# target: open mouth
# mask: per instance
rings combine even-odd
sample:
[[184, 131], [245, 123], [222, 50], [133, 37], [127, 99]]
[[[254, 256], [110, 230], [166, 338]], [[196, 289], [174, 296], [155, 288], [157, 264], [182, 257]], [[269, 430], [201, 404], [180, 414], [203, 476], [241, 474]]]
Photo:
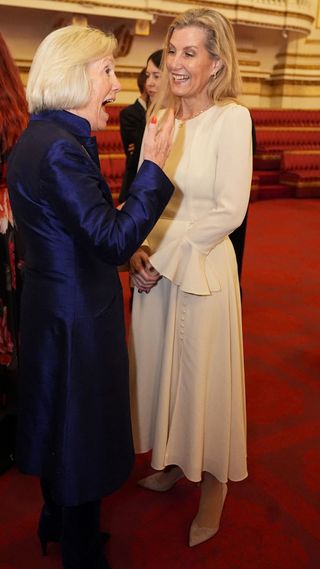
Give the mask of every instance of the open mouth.
[[180, 74], [172, 73], [171, 75], [174, 81], [178, 83], [182, 83], [188, 80], [189, 80], [189, 75], [184, 74]]
[[108, 104], [113, 103], [115, 102], [115, 98], [105, 98], [107, 99], [103, 100], [102, 105], [103, 106], [107, 105]]

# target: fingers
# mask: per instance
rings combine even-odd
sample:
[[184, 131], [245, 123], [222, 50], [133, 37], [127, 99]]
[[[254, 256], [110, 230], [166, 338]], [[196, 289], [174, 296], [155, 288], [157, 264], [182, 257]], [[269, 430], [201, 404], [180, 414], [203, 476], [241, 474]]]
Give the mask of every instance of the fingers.
[[159, 277], [160, 275], [160, 274], [149, 262], [146, 267], [146, 269], [149, 275], [156, 277], [156, 276]]
[[151, 281], [147, 278], [148, 279], [145, 279], [143, 274], [141, 273], [130, 273], [131, 278], [132, 282], [139, 292], [144, 292], [148, 293], [157, 283], [158, 281], [161, 277], [160, 275], [155, 279]]
[[144, 158], [154, 161], [157, 165], [158, 164], [162, 169], [171, 149], [174, 129], [174, 112], [171, 108], [166, 111], [165, 119], [159, 125], [157, 118], [153, 116], [147, 126], [147, 133], [144, 142]]
[[156, 283], [158, 281], [154, 282], [146, 282], [142, 276], [143, 275], [137, 274], [131, 274], [131, 279], [135, 287], [139, 290], [145, 292], [149, 291]]
[[147, 252], [143, 249], [139, 249], [132, 257], [130, 263], [131, 270], [130, 271], [130, 276], [135, 287], [137, 287], [140, 292], [149, 292], [151, 289], [158, 281], [161, 277], [160, 273], [153, 267], [149, 261], [149, 256]]
[[160, 273], [148, 262], [135, 262], [135, 260], [131, 260], [130, 265], [131, 273], [141, 275], [144, 280], [148, 282], [152, 282], [156, 281], [160, 277]]
[[135, 278], [140, 285], [145, 285], [147, 286], [156, 282], [159, 280], [160, 275], [156, 271], [152, 273], [151, 273], [146, 269], [142, 269], [138, 272], [135, 272], [131, 271], [131, 274], [133, 278]]
[[166, 113], [166, 116], [164, 121], [161, 126], [161, 131], [159, 132], [163, 134], [164, 139], [171, 139], [173, 133], [175, 117], [173, 108], [169, 108]]
[[148, 253], [144, 250], [140, 248], [135, 254], [131, 257], [130, 262], [131, 269], [135, 272], [139, 272], [144, 269], [147, 265], [149, 261], [149, 257]]
[[147, 125], [147, 139], [144, 143], [154, 144], [155, 140], [158, 130], [157, 121], [157, 117], [153, 116], [152, 115], [151, 119]]
[[159, 126], [158, 121], [156, 116], [152, 116], [151, 120], [149, 124], [149, 131], [157, 138], [158, 146], [162, 144], [166, 145], [171, 138], [173, 134], [175, 117], [173, 108], [169, 108], [166, 112], [164, 121]]

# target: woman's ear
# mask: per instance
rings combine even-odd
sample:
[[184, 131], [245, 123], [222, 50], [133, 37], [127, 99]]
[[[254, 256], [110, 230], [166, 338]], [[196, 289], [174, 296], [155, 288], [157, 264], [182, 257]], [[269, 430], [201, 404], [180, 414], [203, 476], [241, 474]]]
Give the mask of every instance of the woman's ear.
[[219, 58], [220, 59], [215, 59], [213, 63], [212, 68], [211, 77], [215, 78], [217, 74], [223, 67], [223, 63], [221, 59]]

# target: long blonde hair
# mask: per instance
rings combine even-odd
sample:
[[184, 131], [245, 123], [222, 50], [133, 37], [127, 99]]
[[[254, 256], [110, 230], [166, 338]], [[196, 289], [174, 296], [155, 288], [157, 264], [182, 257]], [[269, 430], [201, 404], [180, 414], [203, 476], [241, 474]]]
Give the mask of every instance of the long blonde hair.
[[190, 9], [175, 18], [169, 27], [165, 40], [161, 67], [163, 75], [162, 76], [161, 86], [153, 104], [149, 108], [148, 115], [155, 114], [162, 108], [172, 107], [177, 111], [179, 107], [179, 98], [172, 94], [170, 87], [168, 72], [165, 65], [165, 60], [169, 45], [174, 30], [192, 26], [202, 28], [206, 34], [205, 45], [210, 57], [222, 60], [222, 65], [217, 74], [210, 79], [208, 86], [208, 94], [211, 99], [213, 104], [224, 104], [232, 100], [236, 101], [241, 89], [241, 80], [233, 28], [229, 20], [224, 17], [221, 13], [211, 9]]

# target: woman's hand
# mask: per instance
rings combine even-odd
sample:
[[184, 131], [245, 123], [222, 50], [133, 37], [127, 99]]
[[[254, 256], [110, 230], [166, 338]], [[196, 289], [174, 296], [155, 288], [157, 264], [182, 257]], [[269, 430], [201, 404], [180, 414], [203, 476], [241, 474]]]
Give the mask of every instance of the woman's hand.
[[159, 129], [158, 124], [157, 117], [153, 116], [147, 126], [145, 138], [144, 137], [143, 155], [144, 159], [153, 161], [161, 168], [163, 168], [172, 146], [174, 123], [174, 113], [173, 109], [168, 109], [165, 119], [161, 124]]
[[158, 281], [161, 277], [160, 273], [156, 271], [149, 261], [150, 251], [148, 247], [142, 246], [136, 252], [130, 259], [130, 275], [134, 285], [137, 287], [139, 292], [144, 292], [148, 293], [151, 289]]

